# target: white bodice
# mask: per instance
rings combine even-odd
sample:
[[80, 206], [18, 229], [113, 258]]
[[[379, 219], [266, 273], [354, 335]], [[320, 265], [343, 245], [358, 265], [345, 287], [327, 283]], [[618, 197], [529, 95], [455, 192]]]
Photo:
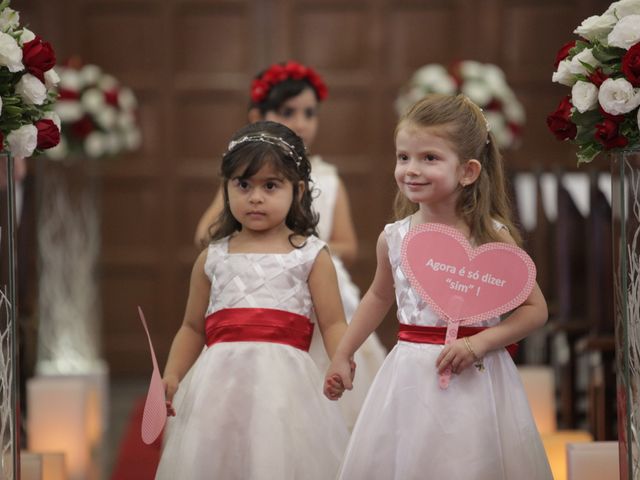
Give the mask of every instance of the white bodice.
[[204, 270], [211, 282], [210, 298], [207, 310], [208, 315], [225, 308], [268, 308], [288, 311], [312, 318], [313, 306], [307, 281], [316, 257], [320, 250], [325, 247], [325, 243], [316, 237], [308, 237], [304, 246], [284, 254], [232, 253], [228, 252], [229, 236], [209, 245]]
[[[387, 225], [383, 228], [388, 246], [390, 264], [392, 269], [397, 306], [397, 317], [400, 323], [412, 325], [431, 326], [446, 326], [446, 322], [437, 315], [411, 286], [401, 267], [401, 248], [403, 240], [409, 229], [411, 216]], [[495, 317], [485, 321], [479, 322], [473, 326], [490, 326], [499, 323], [499, 317]]]

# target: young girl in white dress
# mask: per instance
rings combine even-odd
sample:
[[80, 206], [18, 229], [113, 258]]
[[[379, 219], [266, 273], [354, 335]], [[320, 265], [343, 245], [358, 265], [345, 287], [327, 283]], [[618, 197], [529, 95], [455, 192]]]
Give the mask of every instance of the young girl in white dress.
[[[269, 120], [284, 124], [301, 137], [307, 149], [313, 144], [319, 127], [319, 105], [327, 97], [328, 91], [322, 79], [312, 68], [293, 61], [283, 63], [275, 63], [257, 75], [251, 86], [249, 121]], [[352, 280], [344, 264], [353, 262], [357, 254], [357, 240], [352, 220], [347, 192], [335, 166], [325, 161], [317, 154], [310, 157], [312, 169], [311, 178], [313, 189], [313, 210], [320, 216], [317, 228], [319, 238], [328, 243], [337, 274], [341, 296], [347, 320], [351, 318], [360, 300], [360, 291]], [[358, 373], [358, 381], [355, 387], [343, 397], [339, 403], [349, 428], [353, 427], [369, 387], [384, 359], [387, 352], [374, 332], [365, 342], [355, 355]], [[209, 242], [209, 229], [222, 208], [222, 195], [219, 191], [213, 202], [203, 215], [196, 230], [196, 245], [203, 245]], [[322, 372], [328, 368], [329, 360], [322, 345], [322, 340], [316, 332], [313, 337], [310, 354]]]
[[[322, 396], [322, 376], [308, 353], [313, 331], [317, 328], [331, 357], [346, 327], [334, 269], [326, 244], [314, 235], [317, 220], [311, 210], [310, 167], [302, 142], [290, 129], [276, 122], [257, 122], [236, 132], [222, 161], [224, 209], [214, 228], [211, 242], [194, 263], [184, 319], [171, 348], [164, 375], [170, 418], [156, 479], [164, 480], [197, 479], [334, 479], [349, 435], [337, 406]], [[190, 379], [180, 384], [188, 370]]]
[[[494, 241], [515, 244], [519, 236], [511, 221], [500, 154], [481, 110], [465, 96], [429, 95], [412, 107], [400, 120], [395, 133], [396, 155], [395, 178], [399, 189], [397, 203], [400, 220], [385, 227], [378, 240], [376, 274], [339, 346], [325, 380], [325, 391], [338, 396], [341, 385], [331, 380], [337, 376], [346, 388], [350, 387], [349, 358], [379, 323], [395, 300], [398, 308], [399, 341], [386, 359], [371, 388], [352, 434], [339, 477], [345, 480], [409, 480], [413, 479], [482, 480], [552, 480], [552, 475], [516, 367], [505, 347], [520, 340], [545, 323], [547, 318], [546, 302], [537, 285], [526, 301], [505, 319], [493, 318], [484, 322], [479, 332], [460, 328], [457, 340], [444, 347], [446, 325], [410, 285], [401, 268], [401, 247], [403, 239], [411, 227], [430, 222], [440, 223], [459, 229], [475, 246]], [[440, 389], [438, 377], [450, 366], [453, 374], [447, 389]]]

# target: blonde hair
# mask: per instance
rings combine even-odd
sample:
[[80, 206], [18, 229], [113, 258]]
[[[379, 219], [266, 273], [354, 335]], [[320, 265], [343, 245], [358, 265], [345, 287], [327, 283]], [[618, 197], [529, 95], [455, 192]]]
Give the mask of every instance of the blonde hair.
[[[482, 166], [478, 179], [473, 183], [461, 189], [456, 206], [456, 211], [470, 228], [471, 237], [479, 244], [501, 240], [495, 227], [494, 219], [505, 225], [511, 235], [520, 246], [522, 241], [520, 233], [513, 223], [511, 205], [507, 190], [501, 155], [493, 136], [487, 129], [487, 122], [480, 108], [464, 95], [429, 94], [416, 103], [400, 118], [395, 131], [395, 136], [403, 126], [411, 125], [421, 127], [442, 127], [442, 132], [455, 150], [462, 162], [476, 158]], [[398, 191], [394, 204], [394, 212], [397, 219], [403, 218], [417, 211], [418, 207]]]

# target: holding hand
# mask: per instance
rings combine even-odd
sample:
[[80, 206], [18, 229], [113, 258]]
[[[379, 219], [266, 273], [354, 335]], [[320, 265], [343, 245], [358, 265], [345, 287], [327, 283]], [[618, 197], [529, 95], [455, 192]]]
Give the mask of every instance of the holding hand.
[[167, 413], [167, 416], [175, 416], [176, 412], [172, 404], [173, 398], [178, 388], [179, 382], [175, 375], [168, 375], [163, 378], [162, 381], [164, 387], [165, 393]]
[[325, 376], [324, 389], [324, 394], [331, 400], [338, 400], [342, 395], [345, 389], [350, 391], [353, 387], [352, 384], [355, 374], [356, 365], [353, 359], [336, 360], [335, 356]]
[[476, 352], [478, 352], [476, 342], [472, 343], [471, 337], [458, 338], [450, 344], [445, 346], [436, 360], [436, 366], [440, 375], [450, 366], [452, 374], [458, 374], [468, 367], [473, 364], [480, 370], [484, 368], [482, 364], [482, 353], [479, 357]]

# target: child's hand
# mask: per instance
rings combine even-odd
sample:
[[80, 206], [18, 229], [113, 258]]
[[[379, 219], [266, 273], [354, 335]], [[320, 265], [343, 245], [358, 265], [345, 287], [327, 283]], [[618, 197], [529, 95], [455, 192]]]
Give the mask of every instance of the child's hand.
[[325, 396], [331, 400], [335, 400], [339, 399], [342, 395], [345, 389], [341, 379], [338, 375], [334, 375], [325, 379], [324, 390]]
[[332, 362], [325, 376], [324, 393], [331, 400], [336, 400], [340, 398], [345, 389], [350, 390], [352, 389], [352, 383], [355, 373], [355, 368], [356, 366], [352, 359], [348, 358], [339, 358], [336, 356]]
[[457, 339], [449, 345], [445, 345], [436, 361], [436, 366], [440, 375], [450, 366], [452, 374], [458, 374], [471, 365], [475, 363], [480, 362], [482, 357], [476, 357], [474, 353], [478, 347], [472, 343], [472, 337]]
[[173, 398], [178, 388], [179, 384], [178, 378], [174, 375], [166, 375], [162, 380], [165, 391], [165, 395], [167, 411], [167, 416], [175, 416], [176, 414], [175, 410], [172, 404]]

